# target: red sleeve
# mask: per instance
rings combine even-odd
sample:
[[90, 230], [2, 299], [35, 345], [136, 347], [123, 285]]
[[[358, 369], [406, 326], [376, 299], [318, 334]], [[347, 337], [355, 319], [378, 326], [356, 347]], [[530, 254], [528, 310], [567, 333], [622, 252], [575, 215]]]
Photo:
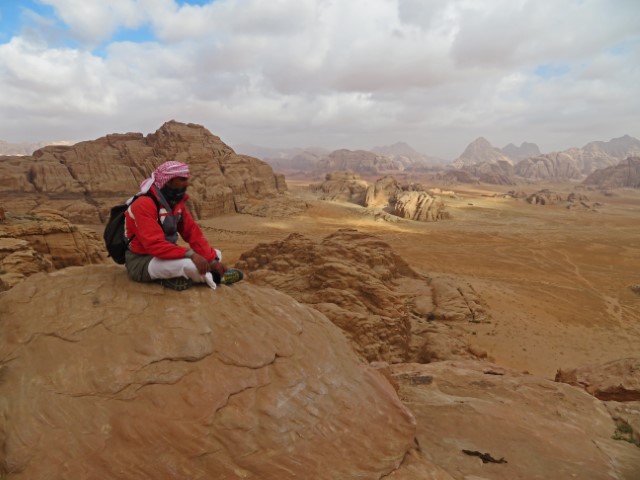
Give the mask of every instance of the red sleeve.
[[162, 229], [158, 221], [158, 211], [156, 205], [152, 199], [148, 197], [141, 197], [134, 202], [130, 208], [136, 229], [134, 242], [142, 247], [143, 252], [141, 253], [167, 260], [183, 258], [188, 248], [176, 245], [166, 240]]
[[216, 253], [213, 247], [209, 243], [205, 237], [201, 229], [186, 208], [183, 208], [183, 217], [178, 230], [183, 239], [187, 242], [194, 251], [205, 258], [209, 262], [216, 257]]

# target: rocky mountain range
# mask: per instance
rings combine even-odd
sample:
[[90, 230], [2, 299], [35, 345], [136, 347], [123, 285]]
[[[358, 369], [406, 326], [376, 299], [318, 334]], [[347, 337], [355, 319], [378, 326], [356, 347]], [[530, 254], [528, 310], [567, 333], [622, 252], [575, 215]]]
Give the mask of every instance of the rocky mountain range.
[[17, 213], [27, 213], [39, 208], [49, 208], [61, 211], [73, 222], [98, 224], [104, 222], [112, 205], [120, 203], [138, 191], [139, 184], [158, 165], [167, 160], [177, 160], [189, 163], [193, 176], [189, 192], [191, 209], [197, 219], [233, 212], [240, 212], [251, 205], [252, 200], [278, 196], [287, 190], [283, 175], [276, 175], [268, 164], [255, 158], [238, 154], [202, 126], [171, 121], [161, 126], [155, 133], [145, 136], [141, 133], [113, 134], [91, 141], [82, 142], [71, 146], [48, 146], [36, 151], [30, 156], [0, 156], [0, 173], [4, 181], [0, 188], [5, 210]]
[[47, 141], [14, 143], [0, 140], [0, 155], [12, 155], [17, 156], [32, 155], [33, 152], [41, 148], [51, 145], [71, 145], [72, 142], [64, 141]]

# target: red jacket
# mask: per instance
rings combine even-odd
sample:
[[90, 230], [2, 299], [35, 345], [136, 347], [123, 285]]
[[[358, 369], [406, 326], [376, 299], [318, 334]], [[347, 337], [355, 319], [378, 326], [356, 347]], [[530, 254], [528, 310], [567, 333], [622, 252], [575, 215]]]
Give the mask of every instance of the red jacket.
[[[162, 206], [159, 211], [153, 199], [146, 196], [142, 196], [133, 202], [125, 214], [125, 233], [128, 238], [134, 237], [129, 246], [130, 250], [134, 253], [142, 255], [150, 255], [166, 260], [183, 258], [190, 247], [176, 245], [166, 240], [161, 226], [158, 222], [159, 218], [159, 212], [161, 217], [165, 215], [181, 215], [182, 219], [178, 224], [178, 232], [194, 251], [202, 256], [209, 262], [216, 257], [216, 252], [203, 235], [202, 231], [186, 208], [184, 203], [188, 198], [187, 194], [174, 208], [170, 214]], [[149, 193], [155, 195], [155, 187], [152, 187]]]

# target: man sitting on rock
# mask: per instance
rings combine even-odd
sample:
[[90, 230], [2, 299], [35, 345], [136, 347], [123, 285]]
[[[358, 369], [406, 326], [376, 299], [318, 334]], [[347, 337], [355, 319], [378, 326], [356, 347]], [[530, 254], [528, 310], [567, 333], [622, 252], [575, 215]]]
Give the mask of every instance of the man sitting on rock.
[[[126, 267], [130, 278], [135, 281], [146, 282], [158, 281], [167, 288], [182, 290], [189, 288], [193, 282], [205, 283], [215, 290], [217, 284], [230, 284], [242, 280], [243, 274], [239, 270], [226, 268], [221, 262], [221, 252], [210, 245], [185, 205], [187, 199], [186, 190], [189, 185], [190, 170], [187, 164], [175, 161], [167, 161], [156, 168], [150, 178], [145, 179], [141, 184], [137, 199], [130, 205], [125, 215], [125, 235], [130, 242], [126, 257]], [[188, 243], [189, 247], [177, 245], [178, 234]]]

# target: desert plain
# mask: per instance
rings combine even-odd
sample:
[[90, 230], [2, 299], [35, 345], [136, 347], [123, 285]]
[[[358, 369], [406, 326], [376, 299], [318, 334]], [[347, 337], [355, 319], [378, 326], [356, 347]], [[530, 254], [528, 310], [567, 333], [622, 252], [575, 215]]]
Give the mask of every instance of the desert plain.
[[[552, 379], [557, 369], [604, 363], [613, 360], [637, 355], [640, 338], [640, 296], [630, 288], [640, 282], [640, 191], [632, 189], [617, 189], [611, 196], [596, 190], [584, 192], [591, 202], [601, 204], [594, 210], [567, 209], [563, 202], [553, 205], [534, 205], [505, 195], [514, 186], [480, 185], [442, 185], [442, 189], [455, 191], [455, 198], [443, 198], [451, 219], [434, 222], [419, 222], [401, 219], [393, 223], [377, 219], [362, 207], [342, 202], [318, 200], [310, 190], [314, 180], [288, 179], [289, 195], [306, 201], [309, 207], [302, 213], [284, 217], [261, 217], [234, 214], [201, 221], [210, 242], [223, 250], [226, 262], [231, 265], [246, 251], [258, 244], [279, 240], [296, 231], [312, 239], [320, 239], [341, 228], [352, 228], [375, 235], [386, 242], [417, 271], [432, 276], [444, 276], [468, 282], [486, 303], [491, 320], [461, 325], [469, 343], [483, 349], [497, 364]], [[578, 183], [521, 185], [516, 189], [531, 193], [545, 188], [566, 195], [574, 191]]]

